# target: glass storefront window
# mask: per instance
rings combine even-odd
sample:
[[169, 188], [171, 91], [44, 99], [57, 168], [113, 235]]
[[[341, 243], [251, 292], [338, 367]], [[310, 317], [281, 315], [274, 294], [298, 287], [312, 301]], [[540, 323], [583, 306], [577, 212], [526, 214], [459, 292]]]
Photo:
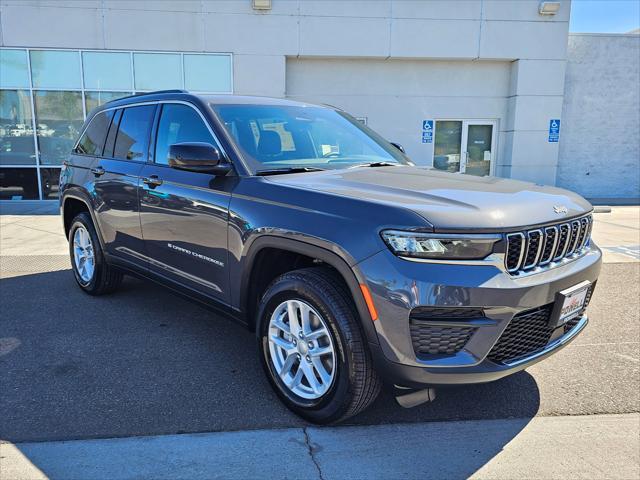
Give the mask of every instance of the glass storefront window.
[[131, 92], [115, 92], [102, 91], [98, 92], [85, 92], [85, 101], [87, 117], [92, 110], [105, 103], [116, 99], [131, 95]]
[[151, 90], [178, 89], [182, 88], [182, 75], [181, 56], [177, 54], [143, 53], [134, 53], [134, 66], [135, 90]]
[[50, 88], [81, 89], [80, 64], [80, 57], [77, 51], [34, 50], [33, 50], [30, 53], [33, 88]]
[[0, 47], [0, 200], [15, 199], [55, 199], [57, 195], [59, 167], [73, 147], [87, 115], [101, 104], [133, 94], [163, 89], [186, 89], [203, 93], [231, 93], [233, 89], [232, 58], [231, 54], [215, 53], [146, 52]]
[[38, 189], [37, 172], [36, 168], [0, 168], [0, 200], [35, 200], [39, 199]]
[[35, 147], [33, 136], [33, 118], [29, 90], [0, 90], [0, 165], [36, 165]]
[[0, 87], [5, 88], [22, 88], [27, 89], [30, 87], [29, 83], [27, 54], [26, 50], [12, 49], [2, 49], [0, 52]]
[[83, 64], [84, 88], [94, 90], [130, 90], [133, 88], [131, 66], [131, 55], [128, 53], [112, 52], [82, 52]]
[[78, 92], [66, 91], [38, 91], [34, 93], [37, 136], [41, 164], [52, 165], [60, 165], [72, 149], [83, 123], [82, 93]]
[[40, 171], [42, 198], [44, 200], [55, 200], [58, 198], [59, 184], [60, 172], [60, 168], [41, 168]]
[[184, 63], [185, 89], [200, 92], [231, 93], [231, 58], [227, 55], [206, 55], [184, 54]]

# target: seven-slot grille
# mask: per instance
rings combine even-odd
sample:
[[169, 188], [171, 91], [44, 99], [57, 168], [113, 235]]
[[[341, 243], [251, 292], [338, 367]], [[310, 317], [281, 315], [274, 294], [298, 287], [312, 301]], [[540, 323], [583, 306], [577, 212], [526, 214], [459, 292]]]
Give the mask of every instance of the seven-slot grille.
[[592, 216], [588, 215], [572, 221], [523, 232], [516, 232], [507, 234], [507, 243], [505, 259], [505, 265], [509, 273], [516, 274], [549, 264], [571, 256], [580, 254], [589, 242], [592, 226]]

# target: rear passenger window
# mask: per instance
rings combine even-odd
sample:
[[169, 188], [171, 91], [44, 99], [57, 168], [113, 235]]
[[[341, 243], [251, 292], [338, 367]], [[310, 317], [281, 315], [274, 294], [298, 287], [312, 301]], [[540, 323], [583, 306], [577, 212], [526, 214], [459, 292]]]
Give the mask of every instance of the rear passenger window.
[[125, 108], [121, 118], [115, 144], [114, 153], [114, 157], [118, 159], [140, 161], [145, 161], [147, 156], [149, 133], [155, 110], [155, 105], [140, 106]]
[[157, 132], [157, 136], [155, 156], [155, 163], [164, 165], [168, 164], [169, 147], [173, 144], [177, 143], [192, 142], [202, 142], [217, 146], [209, 130], [198, 113], [193, 108], [186, 105], [178, 104], [165, 104], [162, 108], [162, 112]]
[[97, 113], [90, 122], [88, 126], [77, 145], [75, 152], [79, 154], [101, 156], [104, 144], [113, 114], [113, 110]]

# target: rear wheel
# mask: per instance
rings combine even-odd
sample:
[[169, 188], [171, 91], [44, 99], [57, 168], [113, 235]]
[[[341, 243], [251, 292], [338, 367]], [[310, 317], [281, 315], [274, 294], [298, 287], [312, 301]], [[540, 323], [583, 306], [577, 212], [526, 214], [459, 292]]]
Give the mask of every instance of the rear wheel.
[[106, 262], [91, 218], [88, 213], [84, 212], [77, 215], [72, 222], [69, 234], [69, 248], [73, 273], [77, 283], [87, 293], [93, 295], [99, 295], [112, 292], [118, 287], [122, 279], [122, 273], [115, 269]]
[[273, 387], [288, 408], [304, 418], [316, 423], [335, 423], [357, 414], [373, 402], [380, 391], [380, 382], [373, 368], [372, 361], [366, 346], [349, 293], [343, 286], [341, 279], [331, 270], [319, 267], [303, 269], [283, 274], [272, 283], [263, 296], [259, 310], [261, 330], [260, 357]]

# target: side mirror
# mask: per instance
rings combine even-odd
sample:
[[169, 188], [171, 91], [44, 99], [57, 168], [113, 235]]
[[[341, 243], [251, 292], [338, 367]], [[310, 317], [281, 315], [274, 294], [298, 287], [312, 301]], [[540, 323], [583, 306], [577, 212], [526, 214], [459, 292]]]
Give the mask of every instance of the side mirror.
[[390, 144], [397, 148], [399, 150], [403, 153], [406, 153], [404, 148], [401, 144], [393, 142], [390, 142]]
[[209, 143], [193, 142], [184, 142], [170, 145], [168, 163], [170, 167], [182, 170], [204, 173], [225, 174], [232, 168], [228, 162], [222, 162], [223, 158], [219, 150]]

